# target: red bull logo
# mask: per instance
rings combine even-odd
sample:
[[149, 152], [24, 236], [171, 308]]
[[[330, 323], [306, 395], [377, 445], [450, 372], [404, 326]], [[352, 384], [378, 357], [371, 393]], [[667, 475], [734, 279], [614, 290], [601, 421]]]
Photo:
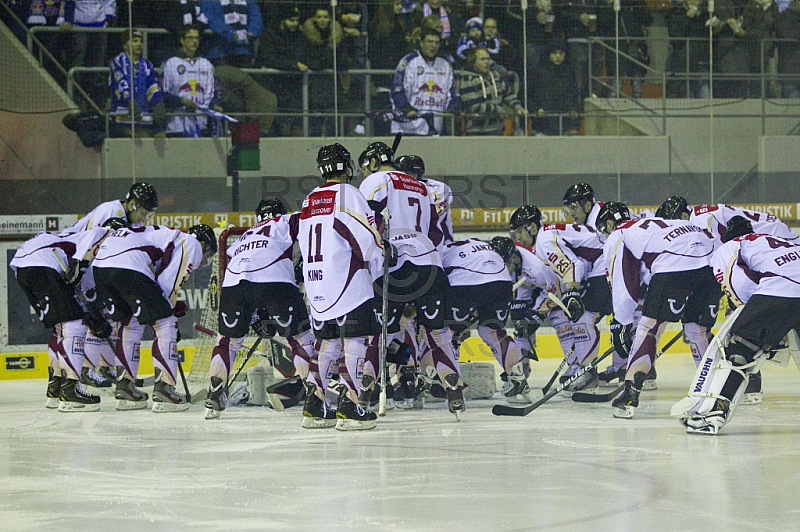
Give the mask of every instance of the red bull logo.
[[438, 84], [434, 80], [429, 80], [422, 84], [417, 90], [417, 92], [424, 92], [430, 95], [436, 93], [441, 94], [445, 94], [445, 90]]

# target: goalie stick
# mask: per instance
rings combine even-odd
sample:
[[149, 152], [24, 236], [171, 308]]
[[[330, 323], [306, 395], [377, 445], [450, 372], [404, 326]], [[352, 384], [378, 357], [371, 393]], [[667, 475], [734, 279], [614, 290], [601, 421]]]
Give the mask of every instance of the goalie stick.
[[[573, 401], [583, 403], [598, 403], [611, 401], [613, 399], [621, 392], [624, 387], [624, 382], [611, 391], [604, 394], [597, 394], [577, 392], [573, 394], [572, 399]], [[667, 350], [683, 336], [684, 332], [682, 331], [677, 334], [660, 350], [656, 353], [654, 362]]]
[[493, 414], [499, 416], [515, 416], [519, 417], [527, 415], [540, 406], [562, 391], [611, 354], [614, 350], [612, 346], [588, 366], [581, 367], [578, 371], [558, 387], [544, 395], [541, 399], [530, 405], [523, 407], [512, 407], [504, 405], [495, 405], [492, 409]]

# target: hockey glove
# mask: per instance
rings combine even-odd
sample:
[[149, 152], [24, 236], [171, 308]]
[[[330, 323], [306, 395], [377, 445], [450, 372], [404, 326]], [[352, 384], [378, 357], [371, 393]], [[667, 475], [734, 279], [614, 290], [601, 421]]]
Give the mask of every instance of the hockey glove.
[[398, 252], [396, 247], [387, 240], [383, 238], [382, 242], [384, 247], [384, 256], [387, 261], [390, 268], [396, 266], [398, 262]]
[[69, 260], [68, 269], [61, 273], [62, 280], [69, 286], [74, 288], [79, 285], [89, 265], [89, 261], [80, 261], [74, 258]]
[[529, 302], [526, 300], [513, 300], [510, 304], [510, 317], [512, 321], [517, 322], [525, 319], [528, 315], [528, 306]]
[[259, 311], [258, 319], [251, 324], [251, 328], [255, 334], [263, 338], [272, 338], [278, 333], [273, 323], [270, 322], [271, 316], [268, 315]]
[[538, 313], [534, 312], [528, 312], [524, 319], [515, 322], [515, 337], [520, 337], [525, 338], [532, 337], [543, 324], [544, 320], [544, 317]]
[[391, 364], [406, 365], [412, 359], [413, 351], [413, 347], [396, 339], [387, 346], [387, 362]]
[[562, 296], [562, 302], [567, 308], [571, 317], [571, 321], [575, 323], [579, 320], [585, 311], [585, 309], [579, 290], [575, 289], [565, 290]]
[[304, 283], [303, 270], [303, 261], [301, 260], [294, 265], [294, 273], [296, 284], [300, 285]]
[[103, 339], [109, 338], [113, 331], [112, 327], [100, 312], [89, 312], [84, 314], [84, 321], [92, 334], [98, 338]]
[[610, 330], [612, 344], [615, 350], [620, 357], [627, 359], [630, 353], [632, 345], [632, 336], [631, 332], [632, 328], [632, 324], [624, 325], [614, 319], [612, 319], [609, 325], [609, 332]]
[[173, 309], [173, 315], [178, 318], [185, 316], [188, 311], [188, 305], [183, 301], [177, 301]]

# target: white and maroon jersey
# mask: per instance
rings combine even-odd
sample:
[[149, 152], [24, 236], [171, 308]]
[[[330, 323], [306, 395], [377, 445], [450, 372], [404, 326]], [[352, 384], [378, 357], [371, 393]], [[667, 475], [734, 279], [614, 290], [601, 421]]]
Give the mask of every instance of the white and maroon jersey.
[[548, 293], [553, 293], [560, 299], [562, 291], [561, 280], [555, 273], [544, 261], [528, 248], [521, 245], [516, 245], [521, 257], [521, 265], [520, 272], [513, 275], [512, 279], [516, 283], [520, 278], [524, 279], [523, 283], [517, 290], [516, 299], [519, 299], [532, 302], [531, 308], [535, 309], [539, 312], [545, 312], [549, 310], [546, 304], [548, 297]]
[[698, 205], [692, 209], [689, 221], [711, 232], [718, 247], [722, 245], [722, 239], [726, 233], [727, 222], [735, 216], [741, 216], [750, 221], [755, 233], [768, 234], [792, 241], [798, 239], [798, 235], [794, 233], [791, 229], [778, 218], [771, 214], [757, 212], [724, 204]]
[[297, 239], [299, 213], [278, 216], [260, 223], [248, 229], [227, 251], [229, 258], [222, 287], [234, 286], [243, 280], [255, 283], [289, 283], [296, 286], [293, 263], [294, 243]]
[[[597, 217], [600, 211], [604, 204], [604, 202], [595, 202], [592, 208], [588, 214], [585, 224], [583, 224], [593, 229], [597, 229], [596, 226]], [[598, 232], [598, 236], [602, 237], [602, 233]]]
[[[200, 57], [192, 59], [177, 57], [169, 58], [163, 65], [163, 91], [179, 97], [188, 99], [204, 107], [210, 107], [215, 97], [215, 76], [214, 67], [208, 59]], [[180, 133], [188, 137], [200, 137], [201, 133], [207, 126], [207, 116], [198, 110], [196, 116], [178, 116], [170, 118], [167, 127], [167, 133]]]
[[383, 261], [381, 238], [376, 227], [372, 211], [363, 195], [353, 185], [328, 182], [312, 191], [303, 201], [298, 230], [298, 244], [304, 259], [303, 272], [305, 291], [313, 318], [318, 321], [325, 321], [341, 317], [373, 297], [373, 271], [380, 271]]
[[[82, 260], [89, 252], [96, 253], [98, 244], [109, 232], [108, 228], [97, 227], [88, 230], [66, 235], [59, 235], [43, 232], [39, 233], [35, 236], [22, 244], [15, 254], [9, 265], [15, 273], [19, 268], [32, 267], [46, 267], [61, 273], [64, 269], [61, 264], [68, 264], [70, 259]], [[58, 259], [53, 250], [59, 255]]]
[[592, 227], [581, 224], [570, 224], [557, 223], [542, 226], [537, 236], [535, 247], [535, 252], [561, 279], [563, 283], [580, 283], [589, 278], [605, 275], [605, 265], [601, 259], [603, 254], [603, 245], [597, 237], [597, 231]]
[[714, 249], [713, 241], [705, 230], [685, 220], [667, 220], [659, 218], [645, 218], [623, 222], [615, 229], [607, 239], [604, 250], [607, 263], [608, 277], [612, 292], [614, 316], [622, 325], [633, 323], [639, 297], [639, 290], [642, 284], [648, 284], [653, 274], [696, 270], [708, 266]]
[[732, 301], [737, 306], [747, 303], [752, 295], [756, 294], [787, 298], [800, 298], [800, 245], [795, 241], [791, 241], [765, 234], [748, 234], [736, 238], [719, 247], [712, 256], [711, 263], [715, 277]]
[[196, 238], [181, 231], [164, 226], [153, 225], [137, 228], [124, 228], [113, 231], [100, 247], [93, 263], [93, 268], [116, 268], [136, 271], [145, 275], [160, 286], [165, 297], [169, 300], [191, 273], [202, 262], [203, 256], [202, 247]]
[[105, 202], [101, 204], [80, 219], [73, 225], [59, 233], [62, 235], [66, 235], [99, 227], [109, 219], [115, 217], [127, 220], [126, 212], [122, 200], [112, 200], [114, 201]]
[[502, 258], [493, 249], [490, 244], [478, 239], [471, 238], [466, 240], [451, 243], [443, 247], [441, 256], [444, 270], [448, 277], [449, 285], [454, 286], [475, 286], [500, 281], [511, 282], [511, 277]]
[[[438, 227], [443, 236], [442, 244], [454, 242], [452, 221], [451, 216], [451, 208], [453, 201], [453, 195], [451, 187], [443, 182], [432, 179], [424, 178], [423, 181], [428, 188], [438, 217]], [[441, 244], [439, 248], [441, 252]]]
[[398, 263], [391, 271], [398, 269], [407, 261], [419, 266], [441, 266], [441, 260], [436, 247], [441, 240], [435, 207], [426, 184], [402, 172], [394, 170], [383, 172], [376, 172], [365, 178], [361, 184], [360, 189], [367, 201], [377, 203], [388, 210], [390, 218], [390, 242], [398, 249]]

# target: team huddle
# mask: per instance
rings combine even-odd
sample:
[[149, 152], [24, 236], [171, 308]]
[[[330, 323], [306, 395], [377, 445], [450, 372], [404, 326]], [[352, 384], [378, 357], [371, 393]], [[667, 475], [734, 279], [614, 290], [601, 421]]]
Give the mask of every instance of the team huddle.
[[[642, 390], [656, 388], [657, 345], [668, 323], [680, 323], [698, 369], [688, 395], [671, 409], [690, 433], [718, 434], [738, 405], [762, 402], [760, 366], [767, 360], [797, 349], [799, 256], [798, 236], [776, 217], [722, 204], [690, 207], [682, 197], [672, 196], [655, 211], [635, 219], [622, 202], [596, 202], [592, 188], [584, 182], [568, 188], [563, 207], [574, 223], [543, 224], [540, 210], [534, 205], [521, 206], [510, 216], [510, 237], [455, 240], [449, 211], [453, 193], [445, 183], [426, 178], [423, 159], [412, 155], [395, 158], [394, 149], [375, 141], [355, 161], [340, 143], [321, 147], [316, 163], [325, 182], [307, 195], [299, 212], [289, 213], [278, 198], [263, 200], [256, 209], [258, 222], [230, 246], [220, 297], [218, 331], [210, 365], [204, 417], [214, 420], [225, 410], [233, 363], [249, 330], [287, 338], [296, 372], [304, 386], [303, 428], [373, 429], [388, 397], [397, 408], [421, 408], [437, 385], [457, 420], [466, 407], [457, 353], [462, 339], [474, 325], [503, 369], [501, 394], [510, 404], [531, 405], [529, 360], [536, 360], [536, 330], [547, 320], [554, 329], [564, 354], [559, 390], [600, 401], [597, 386], [619, 386], [611, 395], [614, 418], [633, 418]], [[177, 356], [178, 320], [188, 310], [176, 292], [194, 270], [217, 251], [215, 235], [207, 225], [196, 225], [185, 231], [147, 224], [159, 205], [154, 188], [146, 183], [135, 184], [124, 201], [105, 202], [61, 234], [40, 233], [19, 248], [10, 266], [43, 324], [54, 331], [48, 345], [50, 365], [46, 407], [66, 412], [98, 411], [100, 399], [81, 386], [114, 387], [117, 410], [148, 408], [148, 396], [138, 378], [139, 350], [146, 325], [153, 328], [153, 412], [186, 411], [190, 402], [175, 387], [181, 369]], [[611, 351], [600, 356], [600, 320], [610, 314], [613, 362], [601, 373], [595, 368]], [[724, 292], [732, 312], [716, 336], [711, 333]], [[338, 393], [338, 400], [330, 401], [327, 390]]]

